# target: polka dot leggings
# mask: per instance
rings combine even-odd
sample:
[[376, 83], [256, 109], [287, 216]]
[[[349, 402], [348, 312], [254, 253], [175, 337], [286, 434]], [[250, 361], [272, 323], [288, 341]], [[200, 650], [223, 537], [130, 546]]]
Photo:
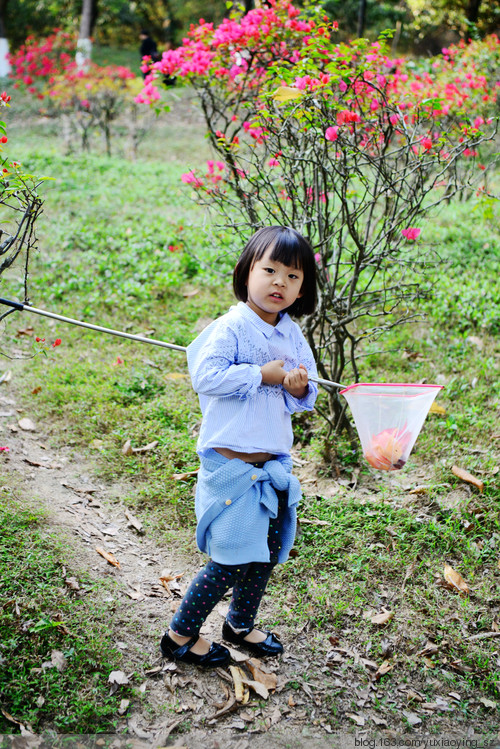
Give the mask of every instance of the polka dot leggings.
[[[278, 560], [283, 512], [279, 511], [277, 519], [271, 519], [269, 524], [268, 543], [271, 562], [253, 562], [237, 565], [223, 565], [211, 560], [196, 576], [191, 583], [170, 625], [172, 630], [182, 636], [193, 636], [198, 634], [203, 622], [229, 589], [233, 589], [227, 620], [235, 630], [253, 628], [257, 612], [272, 571]], [[281, 510], [286, 499], [286, 492], [277, 492]]]

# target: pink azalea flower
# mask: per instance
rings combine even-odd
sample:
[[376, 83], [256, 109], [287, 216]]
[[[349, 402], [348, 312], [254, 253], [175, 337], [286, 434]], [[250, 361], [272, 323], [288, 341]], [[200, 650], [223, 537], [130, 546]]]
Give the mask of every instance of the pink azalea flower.
[[412, 227], [410, 227], [406, 229], [403, 229], [401, 233], [402, 233], [405, 238], [410, 241], [416, 240], [419, 236], [421, 232], [421, 228]]
[[319, 253], [315, 253], [314, 257], [316, 262], [319, 263], [321, 262], [321, 254]]
[[329, 141], [336, 141], [338, 137], [339, 126], [330, 126], [325, 132], [325, 139]]

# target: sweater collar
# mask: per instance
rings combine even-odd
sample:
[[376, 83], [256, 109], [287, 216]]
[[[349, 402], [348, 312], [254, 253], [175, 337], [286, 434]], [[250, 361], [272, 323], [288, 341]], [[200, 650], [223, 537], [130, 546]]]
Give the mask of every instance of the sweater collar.
[[253, 311], [246, 303], [240, 301], [237, 306], [240, 313], [262, 333], [269, 339], [275, 331], [285, 337], [289, 335], [293, 323], [289, 315], [285, 312], [281, 313], [281, 316], [276, 325], [274, 326], [261, 319], [258, 314]]

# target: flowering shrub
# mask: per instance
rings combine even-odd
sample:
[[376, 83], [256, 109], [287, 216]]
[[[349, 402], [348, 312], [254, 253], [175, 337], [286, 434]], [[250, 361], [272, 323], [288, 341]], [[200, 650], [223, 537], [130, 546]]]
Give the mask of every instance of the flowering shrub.
[[[362, 39], [336, 44], [336, 27], [310, 6], [300, 11], [287, 0], [271, 0], [269, 7], [256, 8], [241, 19], [229, 17], [217, 28], [203, 21], [191, 29], [181, 48], [164, 52], [136, 101], [153, 104], [162, 96], [155, 84], [157, 77], [175, 75], [189, 80], [198, 92], [210, 139], [222, 168], [208, 167], [203, 173], [192, 169], [182, 177], [200, 202], [216, 207], [230, 227], [252, 230], [267, 223], [291, 225], [309, 237], [317, 257], [320, 302], [318, 312], [305, 321], [304, 328], [324, 376], [341, 382], [347, 361], [357, 379], [356, 348], [363, 339], [380, 335], [391, 325], [408, 318], [408, 302], [418, 296], [417, 272], [423, 263], [422, 242], [429, 242], [432, 232], [420, 228], [431, 208], [484, 178], [485, 157], [496, 133], [493, 115], [499, 85], [492, 73], [500, 57], [498, 38], [451, 48], [427, 65], [389, 57], [385, 34], [374, 44]], [[341, 414], [340, 402], [332, 394], [330, 414]], [[419, 253], [410, 251], [418, 243]]]
[[[9, 142], [5, 122], [0, 121], [0, 210], [2, 215], [4, 228], [1, 233], [0, 254], [0, 276], [13, 266], [24, 267], [24, 301], [28, 299], [27, 281], [30, 255], [36, 244], [35, 225], [42, 208], [42, 201], [37, 191], [43, 179], [25, 172], [21, 164], [3, 154]], [[4, 92], [0, 96], [0, 107], [10, 107], [11, 96]], [[13, 312], [11, 307], [4, 311], [0, 310], [0, 321]]]
[[71, 68], [54, 78], [47, 93], [48, 101], [48, 111], [55, 111], [59, 114], [69, 116], [73, 129], [80, 133], [82, 147], [88, 149], [91, 130], [97, 127], [104, 135], [107, 153], [111, 154], [111, 123], [128, 107], [134, 106], [134, 99], [140, 85], [132, 71], [122, 66], [110, 66], [102, 67], [91, 62], [85, 69]]
[[42, 100], [56, 77], [67, 70], [76, 68], [75, 57], [77, 39], [75, 35], [56, 29], [52, 35], [39, 41], [33, 36], [29, 36], [21, 47], [16, 52], [9, 55], [9, 61], [12, 68], [11, 77], [15, 79], [14, 88], [24, 87], [31, 93]]
[[[77, 135], [82, 148], [89, 149], [91, 134], [96, 128], [104, 135], [108, 155], [111, 151], [111, 123], [124, 113], [128, 123], [136, 120], [136, 105], [134, 101], [141, 87], [141, 83], [130, 69], [122, 66], [101, 66], [91, 63], [80, 69], [75, 62], [77, 41], [76, 36], [58, 30], [42, 41], [30, 36], [15, 54], [9, 55], [12, 68], [11, 77], [15, 79], [14, 88], [22, 87], [44, 102], [44, 112], [50, 116], [62, 116], [64, 120], [64, 133], [69, 148]], [[131, 133], [132, 139], [137, 140], [136, 133]]]

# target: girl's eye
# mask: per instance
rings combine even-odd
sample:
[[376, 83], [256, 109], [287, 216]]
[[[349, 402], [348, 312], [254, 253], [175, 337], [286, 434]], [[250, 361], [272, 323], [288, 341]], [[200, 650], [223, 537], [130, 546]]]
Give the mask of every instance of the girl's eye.
[[265, 267], [267, 268], [264, 268], [265, 271], [269, 273], [273, 273], [275, 272], [273, 268]]
[[298, 279], [298, 276], [294, 274], [289, 274], [289, 276], [290, 278], [296, 280], [294, 279]]

